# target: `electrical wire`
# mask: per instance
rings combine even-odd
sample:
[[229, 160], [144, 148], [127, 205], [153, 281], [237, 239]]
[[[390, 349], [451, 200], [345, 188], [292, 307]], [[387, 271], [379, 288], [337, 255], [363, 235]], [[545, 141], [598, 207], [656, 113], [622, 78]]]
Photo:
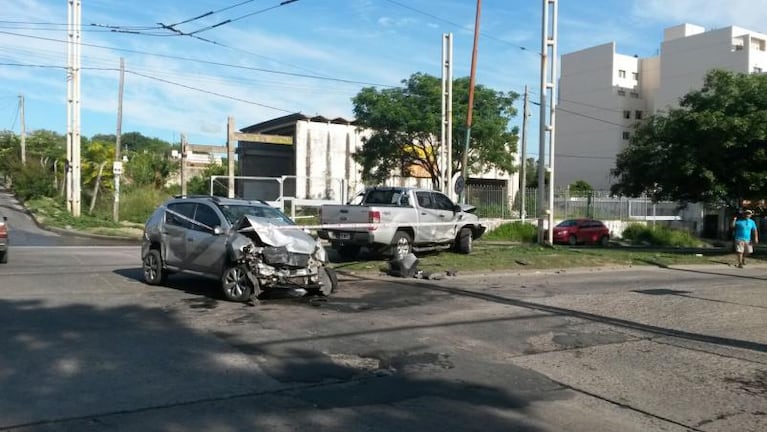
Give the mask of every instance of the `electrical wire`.
[[300, 0], [284, 0], [278, 4], [273, 6], [240, 16], [232, 19], [228, 19], [220, 22], [191, 32], [183, 33], [181, 34], [185, 35], [193, 35], [213, 29], [219, 27], [239, 21], [243, 19], [282, 7]]
[[[230, 64], [186, 57], [154, 53], [143, 51], [86, 43], [80, 43], [81, 46], [85, 46], [135, 54], [147, 55], [157, 57], [223, 67], [274, 74], [296, 77], [323, 80], [349, 84], [391, 88], [396, 86], [385, 84], [359, 81], [308, 74], [295, 73], [254, 67]], [[9, 32], [4, 31], [0, 31], [1, 34], [62, 43], [68, 43], [70, 42], [57, 39]]]

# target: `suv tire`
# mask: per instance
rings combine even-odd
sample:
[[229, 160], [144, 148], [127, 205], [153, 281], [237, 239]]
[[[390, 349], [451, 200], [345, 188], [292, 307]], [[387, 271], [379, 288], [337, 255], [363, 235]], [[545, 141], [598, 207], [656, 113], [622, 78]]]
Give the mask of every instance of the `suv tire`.
[[466, 254], [470, 254], [472, 251], [472, 246], [473, 234], [471, 229], [465, 227], [460, 230], [458, 235], [456, 248], [459, 253]]
[[221, 277], [221, 287], [224, 297], [228, 300], [236, 302], [247, 302], [255, 292], [252, 282], [240, 265], [231, 265], [226, 267]]
[[163, 285], [167, 280], [167, 273], [164, 268], [160, 251], [156, 249], [152, 249], [147, 252], [142, 261], [142, 267], [144, 282], [150, 285]]

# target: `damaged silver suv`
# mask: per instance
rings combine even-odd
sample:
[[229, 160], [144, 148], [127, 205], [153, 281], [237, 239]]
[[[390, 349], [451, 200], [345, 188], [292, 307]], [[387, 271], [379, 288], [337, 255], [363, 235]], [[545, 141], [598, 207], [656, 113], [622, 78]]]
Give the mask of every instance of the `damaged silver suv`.
[[336, 289], [338, 283], [334, 271], [326, 266], [326, 252], [320, 242], [298, 226], [282, 212], [264, 202], [229, 199], [211, 196], [188, 196], [168, 200], [153, 213], [145, 224], [141, 253], [144, 282], [153, 285], [160, 285], [174, 272], [185, 271], [219, 279], [224, 297], [233, 301], [247, 301], [263, 292], [279, 289], [287, 289], [299, 294], [311, 294], [328, 295]]

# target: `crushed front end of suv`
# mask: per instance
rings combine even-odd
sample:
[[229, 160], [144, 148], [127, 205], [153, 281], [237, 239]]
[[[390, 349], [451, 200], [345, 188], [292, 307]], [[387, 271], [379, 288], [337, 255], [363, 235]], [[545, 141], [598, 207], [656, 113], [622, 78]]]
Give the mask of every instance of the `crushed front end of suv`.
[[279, 210], [262, 202], [206, 197], [173, 198], [156, 210], [145, 225], [142, 248], [142, 265], [144, 282], [155, 285], [163, 284], [171, 273], [182, 271], [191, 272], [219, 279], [223, 295], [231, 301], [247, 301], [262, 294], [277, 290], [289, 290], [294, 295], [330, 295], [336, 288], [338, 283], [334, 271], [326, 266], [326, 252], [320, 242], [298, 226]]

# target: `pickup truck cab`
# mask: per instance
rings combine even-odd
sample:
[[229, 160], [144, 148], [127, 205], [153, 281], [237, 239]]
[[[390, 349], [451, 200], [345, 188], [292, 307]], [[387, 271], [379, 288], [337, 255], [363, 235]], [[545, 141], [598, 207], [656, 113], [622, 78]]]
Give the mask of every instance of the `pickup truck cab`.
[[444, 194], [434, 190], [402, 187], [375, 187], [365, 189], [345, 205], [330, 204], [321, 206], [320, 221], [322, 228], [317, 231], [320, 238], [328, 240], [333, 248], [344, 258], [354, 258], [363, 246], [375, 253], [402, 257], [412, 252], [451, 248], [468, 255], [472, 249], [472, 241], [480, 237], [486, 229], [473, 212], [475, 207], [455, 204]]

